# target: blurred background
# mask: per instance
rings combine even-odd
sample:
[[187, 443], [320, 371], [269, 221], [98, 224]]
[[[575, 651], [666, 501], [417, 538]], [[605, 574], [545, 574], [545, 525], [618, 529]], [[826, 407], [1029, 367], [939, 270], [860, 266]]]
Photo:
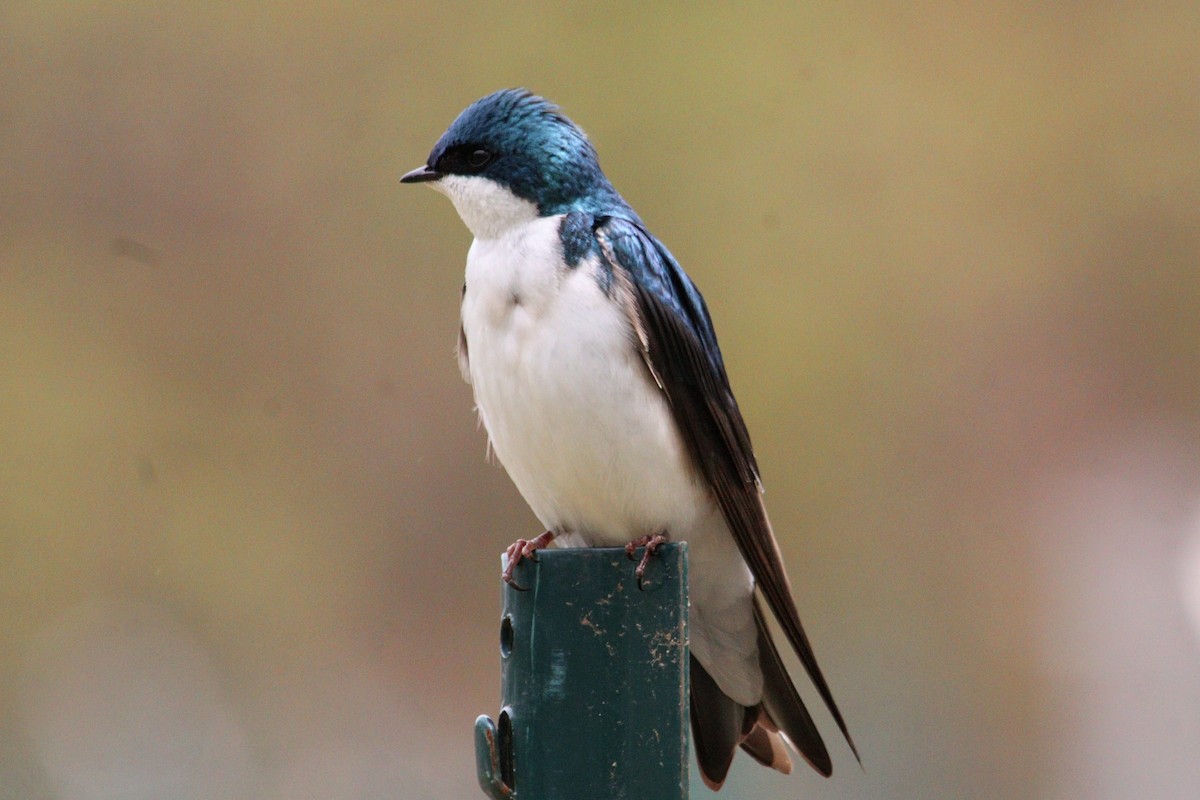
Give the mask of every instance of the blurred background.
[[721, 798], [1194, 798], [1200, 795], [1200, 35], [1197, 3], [806, 3], [801, 5], [360, 3], [171, 4], [8, 0], [0, 6], [0, 798], [476, 798], [472, 720], [498, 710], [499, 550], [539, 527], [499, 467], [484, 462], [485, 441], [452, 354], [468, 234], [444, 197], [399, 183], [465, 104], [498, 87], [524, 85], [555, 100], [592, 135], [609, 176], [704, 289], [769, 488], [767, 497], [810, 635], [864, 757], [861, 771], [824, 713], [836, 774], [779, 776], [739, 758]]

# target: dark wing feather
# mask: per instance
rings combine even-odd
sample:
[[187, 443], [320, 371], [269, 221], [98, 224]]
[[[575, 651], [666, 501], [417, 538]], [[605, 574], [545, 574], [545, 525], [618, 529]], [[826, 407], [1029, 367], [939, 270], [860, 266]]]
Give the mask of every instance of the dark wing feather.
[[854, 753], [859, 755], [802, 627], [779, 550], [760, 496], [758, 470], [745, 423], [732, 393], [708, 312], [701, 295], [666, 248], [636, 222], [618, 217], [599, 219], [595, 232], [602, 256], [615, 273], [617, 289], [624, 292], [648, 367], [667, 396], [674, 417], [731, 530], [761, 592]]
[[[460, 325], [457, 342], [456, 351], [457, 360], [459, 365], [460, 373], [465, 381], [470, 385], [471, 381], [469, 363], [469, 353], [467, 341], [465, 335], [465, 330], [460, 319]], [[462, 294], [465, 298], [466, 286], [465, 282], [462, 289]]]
[[763, 671], [764, 683], [762, 706], [769, 718], [786, 733], [790, 742], [813, 768], [826, 777], [831, 774], [832, 766], [830, 757], [814, 722], [795, 689], [770, 635], [760, 604], [756, 601], [754, 605], [755, 620], [758, 630], [759, 661]]

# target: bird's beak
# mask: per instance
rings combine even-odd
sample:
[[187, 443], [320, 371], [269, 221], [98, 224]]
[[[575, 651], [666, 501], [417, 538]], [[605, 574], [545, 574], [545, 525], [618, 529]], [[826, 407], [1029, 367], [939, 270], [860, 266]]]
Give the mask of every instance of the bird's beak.
[[427, 165], [426, 165], [402, 175], [400, 181], [403, 183], [414, 183], [436, 181], [443, 177], [442, 173], [435, 170]]

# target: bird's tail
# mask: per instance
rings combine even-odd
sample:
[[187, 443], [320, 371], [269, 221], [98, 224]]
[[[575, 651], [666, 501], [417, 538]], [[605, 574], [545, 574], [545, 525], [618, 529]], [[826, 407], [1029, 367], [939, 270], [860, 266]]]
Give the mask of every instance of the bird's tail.
[[817, 728], [786, 670], [772, 639], [760, 606], [756, 597], [755, 604], [755, 619], [758, 632], [759, 658], [764, 677], [763, 699], [759, 706], [762, 715], [775, 729], [817, 772], [827, 777], [831, 774], [832, 766], [830, 757]]
[[831, 760], [820, 734], [789, 676], [772, 640], [760, 607], [755, 601], [759, 659], [764, 678], [763, 700], [754, 707], [745, 707], [725, 695], [693, 655], [690, 662], [691, 712], [693, 739], [702, 779], [714, 791], [723, 784], [738, 746], [760, 763], [784, 773], [791, 773], [792, 764], [785, 742], [798, 752], [814, 769], [824, 776], [831, 775]]

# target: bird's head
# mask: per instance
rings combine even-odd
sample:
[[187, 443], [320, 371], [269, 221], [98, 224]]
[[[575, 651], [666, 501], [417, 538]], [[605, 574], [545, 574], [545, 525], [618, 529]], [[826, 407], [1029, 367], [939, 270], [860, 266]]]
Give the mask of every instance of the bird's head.
[[426, 182], [450, 197], [466, 225], [477, 237], [488, 238], [500, 235], [510, 227], [538, 216], [548, 216], [575, 210], [598, 212], [625, 206], [600, 169], [596, 153], [583, 131], [546, 100], [522, 89], [507, 89], [486, 96], [466, 108], [437, 142], [424, 166], [401, 177], [404, 183]]

